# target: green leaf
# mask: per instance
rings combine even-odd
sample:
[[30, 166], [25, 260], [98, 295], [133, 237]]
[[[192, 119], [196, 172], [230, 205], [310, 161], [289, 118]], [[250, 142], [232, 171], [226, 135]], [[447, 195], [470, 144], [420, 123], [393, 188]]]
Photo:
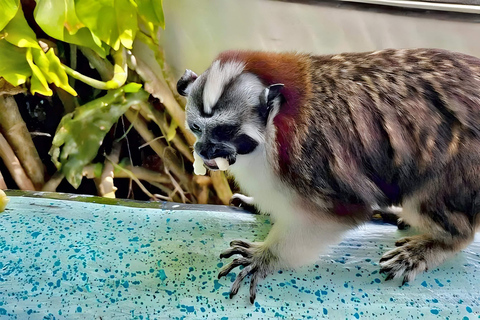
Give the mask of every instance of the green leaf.
[[115, 50], [119, 50], [121, 44], [130, 49], [134, 38], [138, 28], [136, 13], [136, 9], [133, 3], [128, 0], [77, 0], [76, 4], [76, 8], [78, 16], [81, 20], [92, 32], [96, 36]]
[[[104, 58], [106, 57], [106, 52], [100, 39], [92, 34], [92, 32], [79, 20], [76, 10], [74, 0], [65, 0], [61, 1], [55, 0], [37, 0], [37, 5], [34, 11], [34, 16], [35, 20], [45, 33], [54, 38], [70, 43], [90, 48]], [[98, 13], [92, 12], [93, 15]]]
[[3, 63], [0, 63], [0, 77], [3, 77], [6, 81], [15, 86], [25, 83], [27, 79], [32, 75], [31, 69], [26, 59], [26, 48], [19, 48], [9, 43], [5, 40], [0, 40], [0, 61]]
[[86, 27], [78, 30], [74, 35], [70, 35], [65, 29], [64, 32], [64, 36], [62, 40], [68, 43], [74, 44], [82, 46], [87, 47], [93, 50], [103, 58], [107, 58], [106, 57], [110, 49], [97, 37]]
[[57, 39], [63, 40], [64, 36], [64, 28], [66, 28], [69, 34], [73, 35], [81, 28], [85, 26], [78, 18], [76, 13], [74, 0], [38, 0], [34, 12], [34, 16], [35, 20], [45, 33]]
[[162, 0], [135, 0], [137, 6], [137, 10], [140, 16], [145, 22], [150, 23], [156, 26], [165, 27]]
[[70, 86], [68, 81], [68, 77], [59, 59], [55, 54], [53, 50], [51, 49], [45, 54], [42, 50], [38, 49], [32, 49], [33, 57], [36, 64], [41, 70], [49, 83], [54, 83], [56, 86], [61, 88], [75, 97], [77, 95], [76, 91]]
[[104, 96], [79, 107], [73, 112], [63, 117], [57, 129], [50, 152], [53, 161], [59, 170], [61, 170], [70, 184], [76, 188], [80, 185], [82, 178], [82, 173], [84, 166], [88, 164], [94, 159], [105, 136], [109, 131], [112, 126], [118, 119], [131, 105], [136, 104], [147, 99], [149, 95], [143, 89], [135, 93], [125, 93], [124, 87], [115, 90], [111, 90]]
[[19, 4], [19, 0], [0, 0], [0, 30], [2, 30], [10, 21], [16, 14], [19, 8], [20, 8]]
[[133, 43], [138, 27], [137, 15], [135, 7], [129, 0], [115, 0], [115, 9], [117, 21], [119, 36], [121, 44], [128, 49], [132, 49]]
[[23, 12], [20, 7], [12, 20], [7, 24], [4, 30], [5, 38], [10, 43], [19, 47], [29, 47], [40, 48], [36, 38], [35, 34], [28, 24], [24, 16]]
[[38, 93], [47, 96], [51, 96], [53, 93], [49, 87], [46, 79], [42, 72], [38, 66], [34, 64], [32, 50], [34, 50], [33, 48], [29, 47], [26, 52], [26, 59], [31, 69], [32, 73], [31, 82], [31, 86], [30, 90], [33, 94]]
[[[68, 83], [68, 76], [61, 66], [61, 62], [51, 49], [46, 55], [38, 44], [35, 34], [28, 24], [20, 7], [14, 17], [5, 28], [5, 40], [16, 46], [28, 48], [22, 56], [19, 56], [31, 69], [30, 75], [32, 76], [31, 83], [31, 91], [33, 94], [37, 92], [41, 94], [50, 96], [53, 93], [47, 83], [53, 83], [73, 95], [77, 95], [75, 91]], [[12, 80], [23, 83], [27, 79], [17, 79]], [[23, 74], [28, 74], [24, 72]]]

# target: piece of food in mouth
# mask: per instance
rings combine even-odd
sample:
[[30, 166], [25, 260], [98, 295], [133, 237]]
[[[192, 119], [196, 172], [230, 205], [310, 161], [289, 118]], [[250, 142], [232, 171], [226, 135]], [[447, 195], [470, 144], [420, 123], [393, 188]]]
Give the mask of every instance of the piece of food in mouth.
[[228, 160], [224, 158], [219, 157], [214, 159], [218, 168], [223, 171], [227, 170], [229, 168], [229, 164]]
[[194, 173], [197, 175], [205, 175], [206, 173], [206, 168], [204, 167], [204, 163], [201, 157], [194, 151], [193, 153], [194, 159], [194, 165], [193, 163], [194, 169]]

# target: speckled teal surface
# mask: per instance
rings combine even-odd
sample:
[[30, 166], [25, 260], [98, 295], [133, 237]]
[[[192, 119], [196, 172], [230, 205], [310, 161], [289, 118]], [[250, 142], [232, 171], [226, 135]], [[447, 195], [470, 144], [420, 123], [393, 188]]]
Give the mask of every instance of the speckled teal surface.
[[437, 269], [421, 275], [411, 284], [401, 287], [399, 282], [384, 282], [377, 263], [382, 253], [393, 246], [395, 239], [404, 234], [392, 226], [370, 223], [348, 234], [342, 243], [336, 246], [316, 264], [299, 270], [276, 273], [260, 284], [255, 305], [249, 304], [245, 285], [234, 299], [228, 299], [229, 286], [236, 276], [233, 272], [225, 279], [217, 280], [217, 271], [225, 262], [218, 258], [219, 253], [228, 246], [230, 240], [240, 238], [251, 240], [262, 239], [270, 227], [267, 218], [241, 213], [137, 208], [36, 198], [12, 197], [7, 211], [0, 215], [0, 319], [239, 319], [248, 318], [265, 319], [272, 318], [299, 319], [303, 318], [358, 319], [480, 319], [480, 243], [479, 239], [463, 252]]

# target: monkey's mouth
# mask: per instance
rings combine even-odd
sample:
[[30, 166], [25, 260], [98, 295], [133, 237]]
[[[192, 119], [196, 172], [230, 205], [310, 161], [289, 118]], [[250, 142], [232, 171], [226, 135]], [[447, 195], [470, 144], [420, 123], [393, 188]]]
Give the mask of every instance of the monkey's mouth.
[[230, 165], [234, 164], [235, 160], [235, 159], [230, 157], [228, 158], [218, 158], [207, 160], [203, 160], [204, 162], [204, 166], [208, 169], [214, 171], [220, 170], [224, 171], [228, 169]]
[[219, 170], [219, 166], [218, 168], [216, 161], [213, 159], [211, 160], [204, 160], [204, 165], [207, 169], [212, 170]]

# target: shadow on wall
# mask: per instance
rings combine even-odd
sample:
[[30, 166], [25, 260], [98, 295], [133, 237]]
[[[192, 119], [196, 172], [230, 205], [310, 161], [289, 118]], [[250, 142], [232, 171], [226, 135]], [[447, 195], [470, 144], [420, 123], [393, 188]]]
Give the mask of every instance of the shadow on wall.
[[164, 1], [165, 16], [168, 20], [166, 30], [159, 36], [166, 51], [166, 57], [176, 77], [180, 77], [186, 67], [198, 73], [203, 72], [219, 52], [229, 49], [247, 49], [285, 51], [298, 51], [323, 54], [358, 51], [368, 51], [388, 48], [431, 47], [442, 48], [480, 56], [480, 41], [474, 41], [480, 33], [480, 15], [426, 12], [380, 7], [366, 8], [366, 6], [351, 5], [336, 1], [303, 3], [260, 0], [227, 1], [221, 0], [202, 1], [190, 0]]

